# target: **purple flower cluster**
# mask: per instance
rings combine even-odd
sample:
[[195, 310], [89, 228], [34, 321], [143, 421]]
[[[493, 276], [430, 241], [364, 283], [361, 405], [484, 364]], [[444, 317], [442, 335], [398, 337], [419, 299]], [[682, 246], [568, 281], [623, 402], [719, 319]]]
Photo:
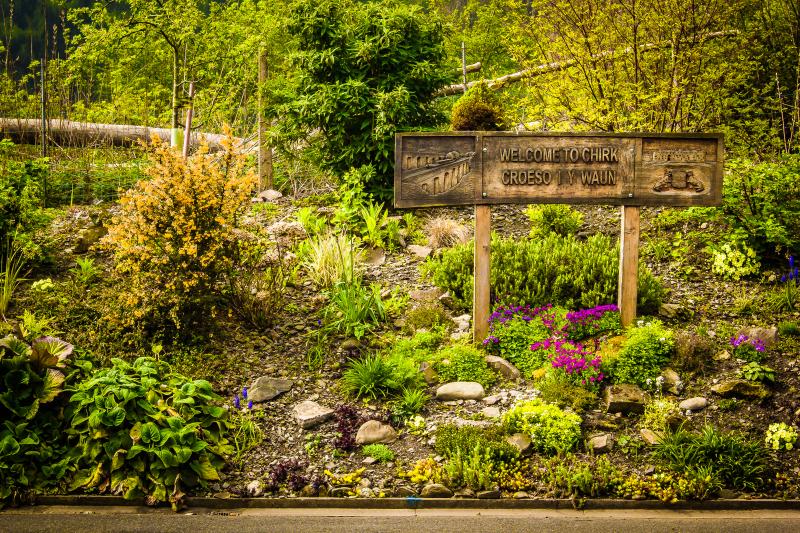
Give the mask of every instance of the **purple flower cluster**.
[[795, 265], [794, 256], [789, 256], [789, 274], [784, 274], [781, 278], [781, 282], [793, 281], [797, 284], [800, 284], [800, 270]]
[[[248, 391], [247, 387], [243, 387], [241, 397], [237, 394], [234, 396], [233, 401], [234, 408], [240, 409], [242, 399], [247, 400], [248, 398]], [[247, 405], [247, 409], [253, 410], [253, 401], [248, 399]]]
[[580, 339], [598, 334], [603, 329], [608, 329], [608, 327], [604, 328], [601, 322], [607, 313], [616, 313], [620, 309], [614, 304], [606, 304], [583, 310], [567, 312], [566, 316], [567, 324], [562, 328], [567, 337], [575, 339]]
[[553, 350], [554, 354], [550, 358], [552, 367], [563, 371], [572, 382], [584, 385], [599, 385], [604, 376], [600, 369], [601, 359], [597, 356], [591, 358], [592, 354], [587, 347], [580, 343], [568, 341], [556, 338], [548, 338], [531, 345], [531, 350]]
[[503, 324], [517, 317], [527, 322], [552, 308], [552, 304], [548, 304], [544, 306], [531, 309], [530, 305], [520, 306], [505, 306], [501, 304], [497, 306], [494, 312], [490, 315], [489, 319], [490, 327], [496, 324]]
[[751, 338], [741, 333], [738, 337], [731, 337], [730, 344], [735, 348], [739, 348], [740, 346], [749, 344], [754, 349], [758, 352], [764, 352], [766, 348], [765, 344], [763, 340], [759, 338]]

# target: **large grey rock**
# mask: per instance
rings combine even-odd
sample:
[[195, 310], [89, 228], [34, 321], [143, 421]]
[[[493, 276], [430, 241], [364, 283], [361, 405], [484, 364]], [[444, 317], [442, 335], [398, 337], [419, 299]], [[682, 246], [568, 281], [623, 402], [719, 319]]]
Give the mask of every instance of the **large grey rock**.
[[452, 382], [439, 386], [436, 392], [436, 396], [437, 400], [445, 401], [452, 400], [479, 400], [485, 397], [485, 391], [482, 385], [476, 382]]
[[605, 433], [607, 434], [596, 435], [590, 438], [587, 442], [587, 448], [591, 451], [595, 453], [604, 453], [608, 452], [611, 448], [612, 444], [612, 438], [611, 434]]
[[429, 247], [417, 245], [410, 245], [406, 248], [411, 254], [418, 258], [422, 259], [426, 259], [432, 253], [432, 249]]
[[742, 328], [736, 332], [735, 337], [742, 335], [744, 335], [752, 339], [755, 338], [762, 340], [767, 348], [768, 348], [777, 342], [778, 334], [777, 327], [770, 327], [772, 328], [754, 327], [748, 327]]
[[486, 355], [485, 358], [487, 364], [505, 378], [511, 380], [516, 380], [521, 376], [520, 371], [515, 366], [505, 359], [501, 357], [493, 355]]
[[488, 490], [478, 492], [475, 496], [479, 499], [501, 499], [501, 494], [500, 490], [496, 489]]
[[499, 418], [501, 415], [500, 408], [493, 406], [487, 406], [482, 409], [481, 412], [486, 418]]
[[108, 230], [105, 226], [100, 225], [96, 226], [91, 226], [81, 230], [78, 236], [74, 247], [73, 248], [73, 252], [77, 254], [82, 254], [88, 252], [91, 247], [102, 239], [106, 235], [108, 234]]
[[453, 492], [447, 487], [441, 484], [433, 483], [424, 486], [421, 492], [421, 497], [426, 498], [450, 498], [453, 496]]
[[516, 433], [506, 438], [506, 441], [513, 446], [517, 448], [520, 453], [523, 454], [530, 450], [532, 443], [531, 438], [527, 434], [521, 433]]
[[307, 400], [295, 405], [293, 409], [294, 419], [305, 429], [309, 429], [318, 426], [331, 418], [334, 412], [333, 409], [324, 407], [313, 401]]
[[646, 428], [639, 431], [644, 441], [649, 445], [654, 445], [660, 443], [662, 439], [662, 435], [659, 433]]
[[248, 399], [256, 403], [267, 401], [273, 399], [281, 394], [290, 390], [294, 384], [293, 380], [287, 379], [274, 378], [269, 376], [262, 376], [255, 380], [248, 391]]
[[416, 496], [417, 492], [413, 489], [407, 486], [400, 485], [394, 488], [393, 491], [393, 496], [398, 497], [403, 497]]
[[624, 414], [635, 413], [643, 413], [645, 404], [647, 399], [647, 394], [637, 386], [629, 384], [619, 384], [605, 388], [605, 401], [608, 412], [613, 413], [619, 412]]
[[692, 397], [684, 400], [680, 402], [679, 407], [680, 411], [699, 411], [706, 408], [708, 404], [708, 400], [703, 397]]
[[429, 289], [416, 289], [409, 291], [408, 295], [411, 300], [416, 301], [426, 301], [435, 300], [439, 298], [443, 292], [443, 290], [437, 287]]
[[260, 201], [269, 202], [276, 200], [284, 196], [280, 191], [272, 189], [267, 190], [263, 191], [256, 196]]
[[373, 266], [380, 266], [384, 264], [386, 259], [386, 252], [381, 248], [368, 248], [364, 253], [364, 261], [366, 265]]
[[684, 385], [677, 372], [670, 368], [665, 368], [661, 375], [663, 379], [662, 387], [663, 391], [677, 396], [682, 392]]
[[678, 304], [667, 303], [663, 304], [659, 307], [658, 314], [666, 318], [674, 318], [679, 315], [682, 311], [682, 307]]
[[454, 322], [456, 326], [456, 330], [459, 332], [465, 332], [470, 330], [471, 314], [463, 314], [453, 318], [453, 322]]
[[355, 442], [359, 445], [377, 443], [389, 443], [397, 440], [397, 433], [390, 425], [384, 424], [376, 420], [370, 420], [360, 426], [356, 436]]
[[711, 388], [712, 392], [724, 398], [737, 397], [748, 399], [761, 401], [767, 398], [770, 394], [767, 388], [763, 385], [759, 383], [740, 379], [732, 379], [721, 382]]

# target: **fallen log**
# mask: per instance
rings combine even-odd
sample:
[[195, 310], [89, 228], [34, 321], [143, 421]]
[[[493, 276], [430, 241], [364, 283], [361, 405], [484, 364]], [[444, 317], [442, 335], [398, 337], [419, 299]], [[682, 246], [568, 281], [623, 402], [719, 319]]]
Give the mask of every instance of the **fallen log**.
[[[486, 83], [490, 89], [499, 89], [508, 84], [535, 77], [564, 70], [577, 64], [577, 59], [568, 59], [568, 60], [546, 63], [501, 76], [494, 79], [487, 79], [469, 82], [467, 88], [471, 88], [481, 83]], [[619, 55], [626, 55], [634, 52], [634, 47], [627, 47], [621, 50], [607, 50], [591, 56], [590, 61], [596, 61]], [[447, 96], [464, 93], [464, 84], [460, 83], [447, 86], [436, 92], [436, 96]], [[729, 30], [710, 33], [703, 37], [702, 41], [731, 36], [739, 34], [737, 30]], [[646, 43], [638, 47], [640, 52], [644, 52], [656, 49], [672, 47], [672, 43]]]
[[[142, 126], [110, 124], [103, 124], [55, 119], [50, 119], [47, 124], [48, 140], [59, 145], [72, 147], [129, 146], [141, 141], [148, 141], [154, 136], [165, 142], [170, 142], [171, 130], [167, 128], [154, 128]], [[0, 138], [8, 138], [19, 144], [41, 144], [41, 121], [37, 119], [0, 118]], [[204, 141], [212, 151], [220, 150], [225, 135], [192, 131], [192, 145], [196, 146]], [[234, 142], [246, 150], [252, 149], [252, 142], [235, 136]]]

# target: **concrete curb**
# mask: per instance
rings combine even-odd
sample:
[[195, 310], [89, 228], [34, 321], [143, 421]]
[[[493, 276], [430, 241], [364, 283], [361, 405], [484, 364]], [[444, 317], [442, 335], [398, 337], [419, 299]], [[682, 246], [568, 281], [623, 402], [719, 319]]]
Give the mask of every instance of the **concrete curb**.
[[[239, 498], [222, 499], [203, 497], [191, 497], [186, 500], [188, 508], [227, 509], [292, 509], [322, 509], [326, 508], [347, 509], [494, 509], [498, 510], [531, 509], [573, 510], [577, 508], [591, 510], [658, 510], [735, 511], [770, 510], [800, 510], [800, 500], [754, 499], [719, 499], [700, 502], [686, 501], [670, 504], [655, 500], [588, 499], [579, 503], [569, 499], [493, 499], [419, 498], [415, 497], [399, 498]], [[63, 506], [145, 506], [144, 499], [128, 500], [115, 496], [68, 495], [64, 496], [38, 496], [34, 505]]]

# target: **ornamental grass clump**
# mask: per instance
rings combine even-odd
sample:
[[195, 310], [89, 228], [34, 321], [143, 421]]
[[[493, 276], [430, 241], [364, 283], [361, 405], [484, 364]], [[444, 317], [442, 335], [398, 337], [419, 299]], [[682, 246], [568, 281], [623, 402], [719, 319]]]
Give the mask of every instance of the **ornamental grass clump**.
[[152, 144], [146, 173], [150, 179], [140, 181], [120, 199], [120, 211], [111, 224], [105, 242], [114, 254], [117, 272], [125, 277], [125, 290], [119, 297], [123, 327], [144, 324], [144, 328], [160, 328], [166, 320], [177, 330], [186, 330], [189, 325], [214, 314], [216, 285], [232, 266], [236, 241], [234, 233], [247, 206], [257, 179], [244, 158], [234, 147], [233, 140], [228, 133], [222, 152], [210, 154], [207, 146], [203, 146], [193, 155], [184, 161], [180, 153], [157, 141]]

